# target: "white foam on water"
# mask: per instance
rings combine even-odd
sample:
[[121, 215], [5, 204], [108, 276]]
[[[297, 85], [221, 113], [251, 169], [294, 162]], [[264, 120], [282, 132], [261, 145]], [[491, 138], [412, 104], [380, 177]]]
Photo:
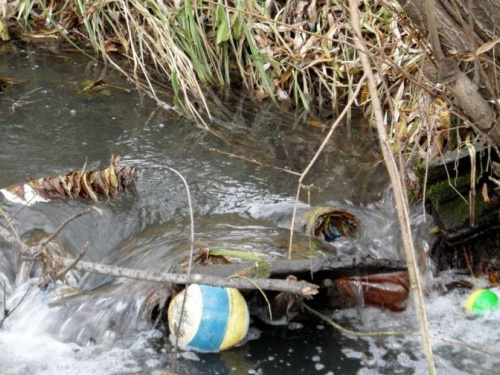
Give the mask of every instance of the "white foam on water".
[[[461, 289], [453, 290], [446, 293], [434, 291], [425, 296], [425, 300], [434, 357], [438, 373], [447, 373], [459, 375], [494, 373], [500, 363], [500, 308], [482, 315], [468, 313], [465, 308], [467, 298], [474, 290], [487, 286], [487, 281], [460, 277], [475, 284], [473, 290]], [[363, 367], [357, 374], [362, 375], [385, 373], [401, 373], [424, 374], [428, 372], [420, 338], [407, 335], [391, 335], [382, 337], [368, 336], [360, 338], [366, 343], [364, 351], [357, 344], [355, 348], [345, 347], [342, 351], [345, 357], [358, 359]], [[411, 301], [406, 311], [398, 313], [372, 308], [342, 310], [334, 313], [334, 320], [352, 329], [359, 331], [417, 331], [418, 327], [414, 310]], [[435, 280], [444, 285], [457, 277], [444, 274]], [[500, 296], [500, 287], [490, 289]], [[483, 352], [490, 351], [493, 355]]]
[[1, 373], [5, 375], [17, 375], [21, 374], [40, 375], [57, 375], [61, 374], [70, 375], [91, 374], [95, 375], [106, 374], [120, 374], [133, 373], [137, 368], [136, 362], [130, 358], [130, 354], [127, 350], [104, 348], [100, 346], [88, 347], [81, 347], [75, 344], [60, 342], [48, 335], [40, 334], [32, 334], [26, 331], [15, 332], [7, 331], [0, 331], [0, 365]]
[[315, 369], [319, 371], [324, 369], [325, 367], [326, 366], [320, 363], [316, 363], [315, 365]]

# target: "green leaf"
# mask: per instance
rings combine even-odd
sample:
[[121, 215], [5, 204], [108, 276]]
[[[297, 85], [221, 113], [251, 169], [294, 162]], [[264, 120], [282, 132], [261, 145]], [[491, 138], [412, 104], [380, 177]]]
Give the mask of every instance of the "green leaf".
[[234, 14], [231, 21], [232, 25], [232, 30], [233, 36], [235, 40], [240, 40], [243, 35], [243, 27], [238, 14]]
[[217, 31], [216, 40], [216, 44], [219, 45], [220, 43], [228, 41], [230, 37], [230, 30], [229, 25], [226, 18], [224, 17], [223, 17], [218, 27]]
[[179, 96], [179, 89], [180, 87], [177, 75], [177, 71], [175, 69], [172, 73], [170, 78], [173, 90], [174, 90], [174, 102], [177, 106], [180, 101]]

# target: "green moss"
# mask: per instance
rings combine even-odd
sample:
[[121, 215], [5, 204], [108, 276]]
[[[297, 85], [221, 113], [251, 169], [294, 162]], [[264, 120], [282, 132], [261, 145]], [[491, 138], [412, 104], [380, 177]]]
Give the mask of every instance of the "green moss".
[[[468, 193], [464, 196], [467, 201], [455, 193], [455, 198], [444, 200], [436, 200], [432, 201], [433, 213], [440, 223], [440, 227], [446, 231], [455, 231], [470, 225], [470, 207], [468, 201]], [[475, 201], [475, 209], [476, 225], [480, 224], [481, 220], [486, 217], [494, 209], [498, 209], [498, 206], [484, 201], [484, 200], [481, 194], [476, 192]]]
[[436, 203], [451, 200], [460, 197], [457, 191], [461, 192], [468, 191], [470, 184], [470, 174], [466, 174], [460, 176], [455, 179], [448, 180], [436, 183], [432, 185], [427, 187], [427, 191], [426, 196], [431, 202]]

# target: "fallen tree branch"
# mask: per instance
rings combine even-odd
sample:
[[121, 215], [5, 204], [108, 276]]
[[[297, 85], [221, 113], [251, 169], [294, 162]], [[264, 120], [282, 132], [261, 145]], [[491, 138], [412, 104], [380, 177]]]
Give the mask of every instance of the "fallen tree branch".
[[[271, 277], [285, 277], [292, 274], [298, 276], [298, 274], [313, 274], [314, 279], [320, 279], [326, 274], [329, 279], [336, 278], [394, 272], [406, 270], [406, 265], [402, 262], [383, 259], [371, 259], [356, 261], [351, 257], [337, 257], [335, 258], [319, 258], [295, 260], [275, 260], [269, 261], [270, 271]], [[250, 270], [254, 267], [255, 262], [241, 262], [243, 263], [218, 264], [207, 266], [199, 266], [193, 271], [199, 274], [223, 277], [239, 274], [245, 274], [245, 271]]]
[[[74, 265], [74, 269], [79, 271], [97, 273], [117, 277], [154, 282], [174, 284], [189, 284], [194, 283], [207, 285], [240, 289], [255, 289], [259, 288], [263, 290], [283, 291], [304, 296], [314, 295], [318, 293], [318, 286], [310, 283], [271, 279], [250, 279], [218, 277], [199, 274], [186, 274], [166, 273], [154, 271], [137, 270], [122, 267], [112, 266], [95, 263], [81, 261]], [[31, 258], [40, 253], [41, 246], [35, 246], [31, 247], [19, 241], [4, 228], [0, 228], [0, 238], [16, 246], [21, 255]], [[76, 260], [66, 257], [61, 257], [58, 261], [61, 266], [66, 267], [71, 266]]]

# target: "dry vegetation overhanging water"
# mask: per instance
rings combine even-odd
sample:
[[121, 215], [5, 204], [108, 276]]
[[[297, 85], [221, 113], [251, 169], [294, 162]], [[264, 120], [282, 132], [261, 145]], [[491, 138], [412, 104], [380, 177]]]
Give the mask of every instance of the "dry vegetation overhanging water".
[[[136, 0], [98, 1], [71, 0], [59, 1], [27, 0], [23, 1], [0, 1], [0, 11], [11, 36], [30, 41], [45, 39], [67, 43], [96, 59], [101, 59], [135, 81], [161, 105], [169, 102], [163, 88], [173, 88], [176, 106], [209, 129], [212, 116], [209, 100], [214, 90], [245, 90], [255, 100], [271, 100], [283, 108], [303, 108], [320, 121], [327, 122], [337, 117], [341, 108], [353, 98], [355, 104], [349, 109], [362, 108], [369, 119], [373, 117], [373, 108], [358, 49], [354, 47], [353, 29], [348, 9], [348, 1], [238, 1], [206, 0], [140, 1]], [[362, 35], [376, 79], [378, 95], [382, 104], [385, 124], [392, 150], [398, 158], [401, 175], [413, 199], [428, 198], [437, 208], [442, 206], [443, 196], [453, 192], [468, 205], [483, 209], [484, 203], [496, 199], [497, 176], [494, 163], [488, 154], [484, 165], [487, 175], [460, 170], [462, 179], [457, 179], [459, 170], [449, 163], [437, 162], [446, 167], [444, 175], [434, 181], [433, 170], [428, 168], [428, 163], [450, 151], [464, 149], [466, 158], [476, 158], [472, 145], [485, 143], [485, 139], [464, 113], [451, 99], [448, 88], [436, 79], [439, 63], [428, 47], [427, 32], [410, 21], [397, 1], [359, 1]], [[475, 62], [488, 60], [497, 43], [496, 38], [467, 53], [447, 52], [460, 63], [461, 70], [474, 72]], [[489, 71], [497, 72], [493, 58]], [[4, 29], [0, 34], [5, 40], [9, 35]], [[434, 184], [427, 189], [427, 179]], [[445, 215], [454, 216], [454, 211]]]
[[[210, 112], [205, 100], [209, 87], [240, 88], [249, 92], [254, 99], [273, 100], [280, 106], [298, 106], [310, 110], [323, 120], [335, 117], [339, 109], [353, 94], [363, 74], [358, 52], [353, 45], [352, 30], [345, 1], [241, 1], [227, 2], [206, 0], [196, 1], [23, 1], [4, 3], [3, 16], [20, 27], [19, 37], [32, 40], [43, 37], [65, 39], [141, 82], [141, 86], [161, 100], [161, 85], [169, 85], [174, 89], [178, 104], [200, 121], [210, 119]], [[473, 134], [452, 135], [461, 129], [450, 122], [450, 113], [447, 102], [439, 97], [440, 89], [425, 80], [421, 70], [431, 61], [425, 48], [426, 40], [408, 20], [395, 1], [365, 2], [362, 6], [363, 15], [362, 32], [377, 70], [379, 93], [385, 106], [388, 130], [395, 151], [404, 154], [407, 165], [414, 165], [421, 153], [437, 155], [448, 142], [455, 146], [465, 138], [473, 138]], [[371, 109], [367, 86], [364, 82], [356, 103], [370, 116]]]

